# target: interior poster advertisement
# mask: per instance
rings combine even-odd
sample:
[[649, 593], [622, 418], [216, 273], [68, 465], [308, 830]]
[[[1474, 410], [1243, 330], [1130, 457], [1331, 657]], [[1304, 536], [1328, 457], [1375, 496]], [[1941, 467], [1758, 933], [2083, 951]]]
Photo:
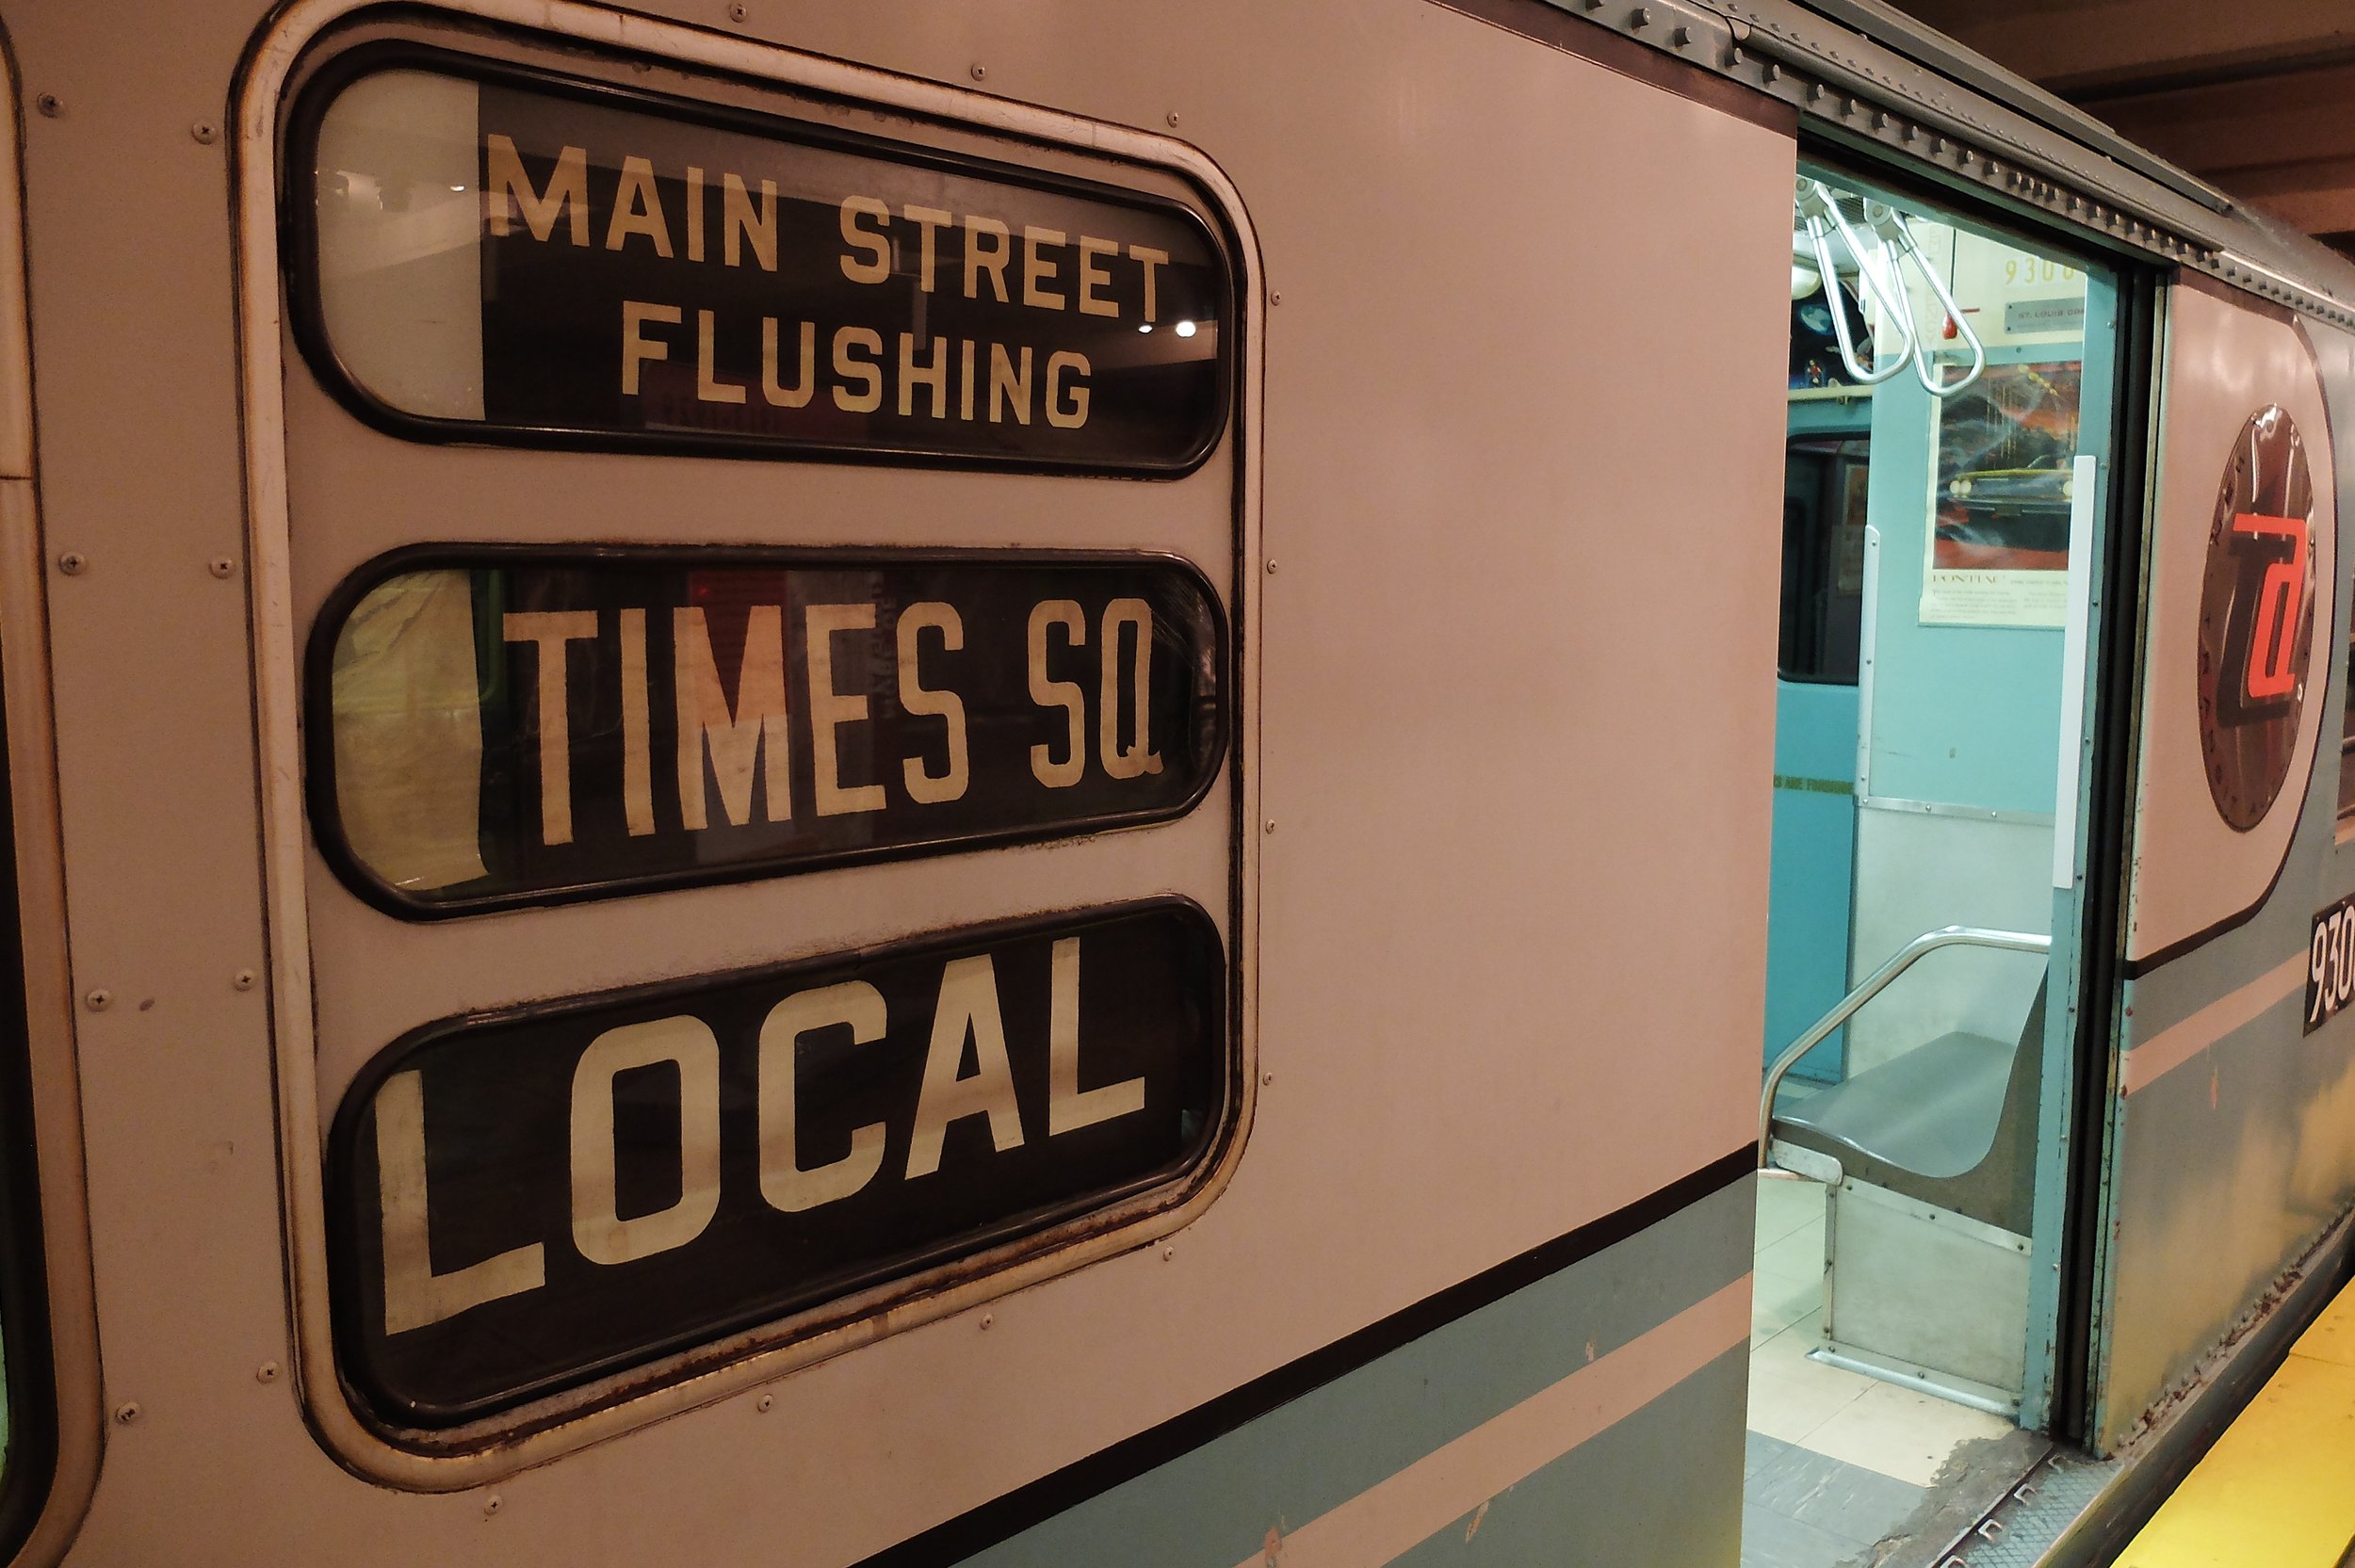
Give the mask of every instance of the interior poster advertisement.
[[2076, 455], [2081, 381], [2080, 361], [1990, 364], [1969, 388], [1938, 403], [1938, 458], [1920, 619], [1925, 623], [2060, 628], [2066, 615], [2073, 459]]

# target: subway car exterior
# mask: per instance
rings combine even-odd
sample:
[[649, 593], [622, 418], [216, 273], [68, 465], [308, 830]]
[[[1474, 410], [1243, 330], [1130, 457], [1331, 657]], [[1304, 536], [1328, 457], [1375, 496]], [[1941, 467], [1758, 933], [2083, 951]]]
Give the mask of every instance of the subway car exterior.
[[[0, 164], [0, 611], [17, 1011], [0, 1075], [5, 1548], [23, 1563], [1232, 1563], [1738, 1561], [1762, 1042], [1779, 809], [1776, 657], [1796, 180], [1832, 178], [2082, 270], [2082, 456], [2064, 478], [1987, 458], [1946, 509], [1939, 592], [2036, 632], [2054, 694], [2020, 722], [2054, 758], [2037, 1047], [2032, 1211], [2001, 1234], [2017, 1283], [2016, 1373], [1990, 1406], [2083, 1456], [2088, 1506], [2055, 1552], [2092, 1553], [2345, 1269], [2355, 1169], [2355, 873], [2329, 739], [2347, 704], [2339, 425], [2355, 421], [2355, 271], [1867, 0], [1104, 5], [230, 1], [108, 8], [7, 0], [10, 147]], [[1989, 669], [1866, 631], [1867, 700], [1892, 716], [1902, 659]], [[2006, 532], [1993, 474], [2067, 511], [2066, 550]], [[1830, 994], [1881, 957], [1847, 925]], [[1925, 755], [1890, 729], [1874, 789]], [[1873, 833], [1970, 819], [1929, 809], [1870, 818]]]

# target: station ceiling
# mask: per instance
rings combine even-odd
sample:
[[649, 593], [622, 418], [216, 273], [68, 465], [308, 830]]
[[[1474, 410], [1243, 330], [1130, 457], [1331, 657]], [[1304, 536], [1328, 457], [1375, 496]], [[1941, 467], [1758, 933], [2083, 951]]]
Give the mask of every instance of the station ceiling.
[[1895, 0], [1900, 8], [2083, 109], [2237, 199], [2261, 207], [2355, 257], [2355, 0]]

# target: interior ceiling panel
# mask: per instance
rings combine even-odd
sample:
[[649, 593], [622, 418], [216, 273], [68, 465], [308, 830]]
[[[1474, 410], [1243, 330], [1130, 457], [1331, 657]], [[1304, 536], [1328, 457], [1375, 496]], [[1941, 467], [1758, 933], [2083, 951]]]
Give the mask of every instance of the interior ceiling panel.
[[1897, 0], [1899, 8], [2029, 79], [2225, 191], [2355, 255], [2355, 5], [2346, 0]]

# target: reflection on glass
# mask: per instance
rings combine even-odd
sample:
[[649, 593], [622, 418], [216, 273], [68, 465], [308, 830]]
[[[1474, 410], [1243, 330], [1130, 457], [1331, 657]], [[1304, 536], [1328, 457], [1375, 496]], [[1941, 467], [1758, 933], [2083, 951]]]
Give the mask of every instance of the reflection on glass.
[[389, 68], [351, 79], [317, 111], [311, 160], [317, 328], [333, 368], [378, 414], [515, 432], [715, 446], [853, 449], [976, 460], [1181, 470], [1210, 447], [1221, 425], [1230, 278], [1211, 232], [1185, 207], [1136, 194], [1031, 176], [814, 125], [577, 91], [538, 78]]
[[1189, 569], [1159, 559], [791, 559], [745, 552], [626, 551], [583, 557], [528, 554], [422, 565], [368, 581], [326, 625], [327, 745], [313, 796], [322, 846], [364, 893], [408, 911], [473, 908], [528, 897], [711, 880], [892, 853], [1076, 832], [1180, 815], [1210, 785], [1226, 743], [1224, 623], [1207, 584]]

